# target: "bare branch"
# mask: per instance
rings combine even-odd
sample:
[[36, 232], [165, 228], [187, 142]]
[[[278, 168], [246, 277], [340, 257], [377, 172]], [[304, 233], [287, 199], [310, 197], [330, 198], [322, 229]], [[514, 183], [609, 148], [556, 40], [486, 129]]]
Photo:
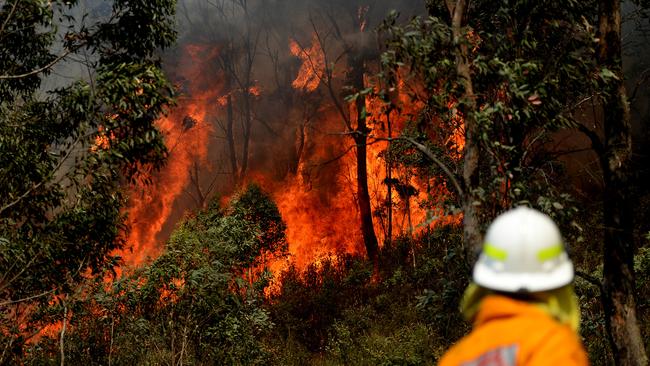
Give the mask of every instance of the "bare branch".
[[37, 189], [50, 179], [61, 167], [71, 154], [72, 151], [82, 136], [80, 134], [76, 139], [70, 146], [71, 146], [66, 152], [64, 156], [50, 173], [47, 177], [40, 182], [34, 185], [28, 189], [20, 196], [13, 201], [4, 206], [0, 208], [0, 215], [6, 210], [12, 207], [21, 201], [25, 198], [32, 192]]
[[23, 78], [37, 74], [46, 70], [50, 68], [60, 61], [68, 55], [74, 51], [70, 49], [59, 56], [51, 62], [46, 65], [42, 67], [23, 74], [15, 75], [0, 75], [0, 80], [14, 79], [18, 79]]
[[[324, 46], [323, 40], [313, 19], [310, 14], [310, 22], [315, 35], [318, 41], [324, 56], [325, 62], [325, 73], [326, 77], [324, 81], [327, 87], [329, 94], [347, 129], [350, 131], [354, 130], [351, 123], [349, 116], [345, 112], [334, 90], [332, 83], [332, 71], [329, 66], [328, 56]], [[341, 58], [343, 54], [337, 58], [336, 63]]]
[[[38, 252], [34, 255], [32, 255], [28, 263], [24, 265], [22, 269], [9, 280], [5, 282], [0, 282], [0, 291], [3, 291], [5, 289], [25, 272], [35, 261], [41, 254], [40, 250], [39, 252]], [[3, 276], [2, 281], [6, 280], [5, 279], [5, 276], [13, 269], [14, 265], [12, 265], [12, 266]], [[18, 262], [14, 262], [14, 264], [16, 263]]]
[[56, 290], [50, 290], [39, 294], [24, 298], [16, 300], [11, 300], [0, 303], [0, 306], [4, 306], [8, 305], [15, 304], [31, 300], [48, 295], [54, 292]]
[[599, 155], [603, 155], [605, 150], [604, 144], [596, 132], [592, 130], [580, 123], [577, 123], [577, 129], [589, 138], [591, 142], [593, 148]]
[[637, 94], [640, 88], [644, 83], [650, 79], [650, 68], [643, 70], [628, 100], [630, 104], [634, 102], [636, 98]]
[[600, 93], [594, 93], [585, 97], [574, 104], [570, 106], [565, 109], [565, 112], [569, 112], [573, 113], [576, 109], [580, 107], [585, 103], [592, 100], [595, 96], [599, 94]]
[[265, 119], [260, 118], [254, 115], [253, 120], [260, 122], [270, 133], [276, 137], [281, 137], [279, 133], [274, 130], [268, 123]]
[[64, 336], [66, 331], [67, 319], [68, 308], [66, 303], [64, 300], [64, 315], [62, 327], [60, 334], [60, 355], [61, 359], [60, 362], [61, 366], [64, 366], [65, 354], [64, 349], [65, 351], [64, 344]]
[[340, 132], [329, 132], [325, 133], [328, 135], [339, 136], [347, 136], [362, 135], [364, 134], [360, 131], [354, 130], [350, 131]]
[[357, 146], [355, 145], [350, 145], [345, 151], [338, 155], [333, 158], [327, 160], [322, 162], [316, 163], [318, 164], [313, 164], [313, 166], [321, 166], [329, 164], [340, 159], [346, 155], [353, 149]]
[[400, 140], [407, 141], [415, 147], [437, 165], [445, 174], [448, 178], [452, 184], [454, 188], [460, 197], [464, 197], [465, 193], [462, 188], [456, 177], [452, 172], [441, 160], [437, 158], [433, 152], [424, 145], [421, 144], [411, 138], [404, 136], [394, 138], [389, 139], [385, 139], [389, 141], [394, 140]]
[[12, 6], [12, 8], [7, 16], [7, 17], [0, 28], [0, 35], [3, 33], [9, 21], [15, 12], [17, 5], [21, 2], [19, 1], [15, 1]]

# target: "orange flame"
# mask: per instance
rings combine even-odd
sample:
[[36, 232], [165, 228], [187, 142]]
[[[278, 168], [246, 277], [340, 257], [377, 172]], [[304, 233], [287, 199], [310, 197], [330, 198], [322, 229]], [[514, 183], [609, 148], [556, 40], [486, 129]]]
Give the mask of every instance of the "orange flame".
[[115, 140], [116, 137], [112, 131], [107, 135], [104, 126], [99, 126], [96, 136], [94, 138], [94, 144], [90, 147], [91, 152], [96, 152], [99, 150], [107, 150], [111, 147], [111, 142]]
[[[189, 169], [194, 162], [206, 163], [207, 159], [209, 138], [212, 127], [206, 120], [212, 112], [211, 107], [218, 100], [219, 85], [204, 85], [205, 79], [204, 66], [216, 56], [216, 51], [209, 47], [200, 45], [187, 45], [184, 50], [185, 54], [190, 56], [187, 64], [182, 64], [179, 73], [183, 78], [189, 81], [188, 92], [192, 98], [181, 98], [173, 113], [156, 121], [156, 125], [164, 135], [169, 152], [167, 163], [156, 175], [152, 185], [135, 188], [131, 194], [128, 211], [128, 224], [131, 229], [127, 241], [129, 248], [119, 253], [124, 258], [126, 265], [135, 266], [145, 263], [147, 259], [158, 256], [162, 246], [159, 242], [159, 235], [170, 216], [174, 204], [190, 181]], [[197, 59], [205, 61], [197, 63]]]
[[300, 89], [307, 92], [311, 92], [317, 89], [325, 72], [325, 56], [321, 47], [320, 41], [317, 35], [313, 33], [312, 40], [312, 46], [308, 48], [304, 48], [296, 41], [292, 39], [290, 40], [289, 45], [290, 51], [292, 55], [301, 59], [302, 60], [302, 64], [297, 76], [292, 83], [292, 86], [296, 89]]
[[[356, 198], [356, 158], [353, 141], [344, 137], [331, 137], [305, 132], [306, 145], [313, 146], [301, 159], [297, 173], [280, 182], [263, 173], [253, 171], [248, 177], [257, 181], [272, 194], [287, 225], [287, 236], [291, 258], [300, 269], [321, 258], [339, 253], [364, 253]], [[122, 253], [128, 264], [137, 265], [159, 254], [160, 248], [158, 241], [165, 222], [169, 220], [175, 202], [190, 181], [189, 167], [195, 163], [206, 164], [211, 126], [207, 121], [223, 108], [226, 99], [220, 91], [219, 85], [206, 85], [210, 78], [206, 78], [204, 64], [219, 54], [212, 48], [200, 45], [186, 46], [187, 65], [181, 65], [180, 76], [188, 81], [186, 92], [192, 97], [181, 99], [173, 114], [160, 119], [156, 124], [164, 133], [170, 153], [167, 165], [156, 177], [153, 186], [140, 187], [133, 193], [129, 212], [129, 222], [132, 229], [128, 241], [132, 248], [132, 253]], [[445, 216], [442, 206], [449, 192], [445, 184], [433, 178], [417, 178], [408, 168], [393, 168], [391, 175], [406, 190], [399, 192], [394, 186], [392, 199], [393, 219], [390, 223], [393, 235], [411, 235], [428, 226], [459, 222], [460, 216]], [[386, 125], [389, 117], [384, 109], [384, 102], [375, 97], [367, 97], [368, 124], [373, 130], [367, 144], [368, 181], [373, 212], [379, 213], [387, 208], [387, 169], [384, 154], [388, 146]], [[310, 48], [304, 48], [294, 40], [288, 41], [291, 54], [301, 59], [302, 64], [291, 86], [304, 93], [314, 92], [318, 87], [325, 71], [325, 57], [318, 38], [314, 34]], [[407, 87], [400, 81], [396, 95], [396, 103], [400, 104], [401, 114], [394, 110], [390, 113], [393, 138], [405, 127], [409, 115], [415, 115], [423, 105], [409, 99]], [[336, 130], [341, 124], [334, 105], [322, 107], [320, 130]], [[388, 222], [379, 214], [373, 217], [377, 236], [381, 243], [386, 240]], [[457, 149], [458, 155], [462, 150], [462, 134], [460, 128], [450, 139], [450, 145]], [[252, 95], [261, 96], [263, 89], [256, 84], [247, 91]], [[283, 261], [271, 262], [271, 269], [277, 272], [287, 264]], [[462, 115], [450, 105], [455, 117], [462, 126]], [[322, 161], [332, 161], [328, 168], [323, 167]], [[337, 155], [343, 155], [338, 159], [331, 159]]]
[[[309, 179], [310, 175], [305, 166], [312, 163], [301, 162], [299, 173], [277, 189], [273, 195], [286, 222], [290, 256], [297, 268], [305, 268], [308, 264], [317, 262], [324, 257], [335, 255], [339, 252], [352, 253], [364, 253], [358, 210], [356, 204], [356, 154], [349, 152], [339, 159], [336, 176], [325, 189], [316, 186]], [[444, 211], [444, 200], [451, 194], [444, 183], [432, 178], [428, 180], [416, 179], [408, 169], [394, 169], [391, 176], [405, 187], [411, 187], [412, 191], [402, 195], [395, 192], [392, 199], [394, 214], [391, 222], [393, 235], [411, 235], [428, 227], [460, 222], [460, 215], [447, 215]], [[369, 117], [368, 124], [375, 128], [367, 144], [367, 175], [373, 213], [385, 207], [387, 199], [387, 168], [383, 155], [388, 147], [387, 131], [379, 126], [386, 125], [388, 116], [383, 110], [384, 102], [371, 96], [365, 101]], [[399, 114], [394, 111], [390, 114], [394, 137], [404, 128], [409, 113], [414, 114], [423, 106], [409, 101], [405, 94], [398, 93], [398, 102], [402, 102], [403, 113]], [[375, 230], [381, 244], [386, 240], [386, 222], [382, 222], [378, 216], [374, 216]], [[327, 117], [327, 126], [338, 126], [337, 114]], [[277, 272], [286, 266], [287, 262], [276, 262], [271, 265], [272, 271]], [[325, 160], [328, 154], [322, 151], [311, 158]], [[453, 138], [462, 142], [462, 134], [455, 133]], [[317, 141], [314, 145], [323, 146], [324, 141]], [[461, 118], [460, 114], [454, 111], [454, 116]], [[341, 136], [338, 144], [345, 142]], [[354, 145], [349, 139], [346, 145]], [[356, 115], [352, 109], [350, 115]], [[407, 105], [413, 110], [408, 111]]]

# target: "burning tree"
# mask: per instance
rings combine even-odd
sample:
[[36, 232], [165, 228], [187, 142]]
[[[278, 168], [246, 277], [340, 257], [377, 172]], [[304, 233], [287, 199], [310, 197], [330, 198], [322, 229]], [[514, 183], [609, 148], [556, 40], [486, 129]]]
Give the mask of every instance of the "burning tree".
[[249, 169], [253, 131], [256, 120], [255, 99], [260, 95], [260, 88], [255, 79], [255, 68], [258, 64], [259, 44], [262, 27], [254, 13], [260, 5], [238, 0], [222, 0], [201, 2], [181, 1], [181, 12], [186, 22], [182, 25], [186, 27], [184, 36], [197, 42], [196, 46], [204, 49], [211, 54], [208, 59], [214, 66], [204, 64], [204, 70], [200, 70], [203, 78], [199, 83], [209, 80], [216, 81], [212, 88], [222, 93], [217, 103], [226, 109], [225, 118], [218, 118], [218, 126], [226, 142], [226, 150], [232, 185], [237, 188], [244, 181]]
[[[201, 77], [196, 80], [176, 71], [187, 97], [179, 99], [182, 106], [212, 103], [211, 111], [195, 120], [212, 126], [216, 135], [210, 147], [211, 155], [208, 161], [188, 163], [190, 191], [196, 202], [203, 202], [216, 187], [232, 187], [251, 179], [262, 181], [274, 194], [289, 225], [288, 235], [295, 255], [302, 251], [322, 254], [335, 250], [357, 251], [357, 237], [363, 238], [370, 257], [376, 259], [378, 243], [373, 221], [374, 208], [381, 199], [372, 196], [368, 182], [367, 138], [371, 129], [366, 105], [367, 79], [378, 52], [370, 40], [369, 22], [384, 16], [385, 5], [370, 7], [361, 4], [306, 2], [288, 2], [281, 5], [264, 2], [219, 1], [210, 3], [182, 1], [183, 41], [192, 45], [181, 52], [179, 65], [190, 59]], [[211, 85], [220, 98], [196, 100], [197, 85]], [[229, 171], [232, 177], [230, 184], [219, 183], [218, 176], [209, 177], [211, 164], [217, 172]], [[350, 222], [363, 222], [361, 231], [350, 230]], [[361, 95], [349, 104], [344, 99], [346, 94]], [[346, 203], [355, 199], [358, 213], [350, 210]], [[295, 14], [296, 23], [286, 23], [287, 13]], [[318, 233], [300, 234], [310, 226], [317, 228]], [[371, 183], [381, 182], [384, 177], [371, 177]], [[353, 87], [354, 91], [340, 92], [345, 85]], [[358, 154], [354, 159], [347, 158], [352, 149]], [[350, 138], [345, 145], [341, 134]], [[381, 164], [370, 159], [373, 165]], [[173, 151], [169, 161], [174, 161]]]
[[[379, 247], [374, 227], [368, 184], [367, 153], [368, 134], [370, 130], [367, 123], [366, 92], [365, 76], [367, 69], [367, 64], [373, 57], [371, 49], [367, 44], [367, 37], [363, 37], [365, 28], [366, 18], [365, 11], [359, 10], [356, 17], [350, 17], [350, 24], [345, 24], [336, 20], [333, 9], [321, 9], [326, 14], [322, 18], [324, 30], [313, 22], [316, 45], [323, 52], [320, 56], [325, 66], [323, 71], [314, 69], [314, 77], [322, 81], [338, 113], [346, 134], [352, 137], [355, 145], [356, 159], [356, 198], [361, 224], [361, 231], [367, 256], [372, 261], [378, 264]], [[351, 104], [347, 106], [336, 91], [334, 76], [335, 68], [342, 67], [336, 62], [343, 59], [347, 61], [348, 69], [345, 73], [345, 81], [351, 93], [344, 99]], [[344, 38], [341, 31], [342, 27], [350, 27], [358, 30], [361, 41], [355, 44]], [[351, 9], [355, 4], [346, 3], [337, 5], [343, 8], [343, 14], [354, 14], [354, 10], [362, 9], [359, 5]], [[330, 36], [333, 40], [336, 51], [328, 50], [326, 42]], [[309, 62], [314, 62], [318, 59], [310, 57]]]
[[[369, 158], [371, 166], [378, 165], [380, 161], [368, 156], [368, 148], [375, 140], [372, 133], [374, 127], [379, 127], [381, 116], [372, 115], [372, 102], [369, 97], [373, 88], [369, 80], [377, 68], [378, 47], [373, 44], [369, 25], [376, 19], [371, 12], [377, 9], [361, 3], [339, 2], [331, 2], [326, 5], [320, 5], [308, 13], [312, 36], [311, 46], [302, 46], [295, 41], [291, 43], [292, 53], [300, 57], [303, 62], [300, 72], [292, 85], [308, 90], [322, 88], [333, 106], [334, 112], [343, 130], [339, 134], [347, 136], [352, 140], [355, 153], [353, 178], [355, 187], [354, 195], [359, 214], [360, 226], [366, 254], [374, 263], [378, 264], [379, 246], [373, 215], [378, 211], [372, 208], [382, 206], [378, 197], [371, 197], [369, 182], [369, 174], [378, 174], [369, 172]], [[391, 170], [380, 169], [382, 175], [386, 170], [390, 176]], [[393, 225], [392, 221], [388, 223], [390, 233]], [[340, 93], [341, 88], [346, 90], [345, 95]], [[392, 183], [388, 183], [388, 191], [392, 188]], [[341, 157], [351, 150], [350, 147]], [[375, 153], [381, 149], [373, 149]]]

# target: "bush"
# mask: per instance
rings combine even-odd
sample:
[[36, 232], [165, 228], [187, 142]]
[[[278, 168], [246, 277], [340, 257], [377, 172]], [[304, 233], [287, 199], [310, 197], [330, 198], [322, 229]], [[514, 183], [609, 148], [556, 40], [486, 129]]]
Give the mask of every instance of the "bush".
[[469, 325], [461, 319], [457, 304], [467, 283], [466, 269], [461, 256], [457, 255], [460, 241], [460, 229], [455, 227], [444, 227], [428, 231], [416, 238], [400, 237], [382, 248], [379, 273], [374, 275], [372, 265], [361, 258], [343, 254], [322, 260], [301, 271], [293, 266], [281, 274], [281, 288], [270, 300], [269, 310], [280, 339], [273, 339], [278, 364], [353, 365], [418, 365], [434, 364], [446, 348], [469, 329]]
[[[258, 187], [251, 187], [234, 199], [229, 208], [223, 209], [214, 201], [206, 211], [184, 221], [174, 232], [168, 242], [164, 253], [150, 265], [107, 285], [99, 278], [89, 285], [88, 296], [71, 307], [72, 317], [65, 343], [66, 361], [71, 364], [114, 364], [119, 365], [142, 364], [251, 365], [268, 363], [270, 355], [260, 338], [273, 327], [268, 312], [262, 306], [263, 290], [269, 279], [269, 273], [261, 268], [255, 276], [241, 276], [259, 263], [258, 257], [265, 251], [280, 257], [286, 249], [283, 223], [275, 205]], [[38, 364], [50, 364], [57, 360], [57, 342], [40, 342], [32, 354], [31, 362]]]

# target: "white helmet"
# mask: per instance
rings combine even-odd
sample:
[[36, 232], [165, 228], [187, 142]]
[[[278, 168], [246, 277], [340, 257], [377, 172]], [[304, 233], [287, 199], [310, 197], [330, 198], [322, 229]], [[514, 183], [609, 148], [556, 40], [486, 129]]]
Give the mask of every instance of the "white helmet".
[[573, 280], [574, 274], [573, 266], [567, 254], [558, 228], [549, 216], [538, 211], [525, 207], [519, 207], [502, 214], [495, 219], [488, 229], [481, 254], [474, 267], [473, 279], [476, 284], [489, 289], [507, 292], [536, 292], [556, 289], [568, 284]]

